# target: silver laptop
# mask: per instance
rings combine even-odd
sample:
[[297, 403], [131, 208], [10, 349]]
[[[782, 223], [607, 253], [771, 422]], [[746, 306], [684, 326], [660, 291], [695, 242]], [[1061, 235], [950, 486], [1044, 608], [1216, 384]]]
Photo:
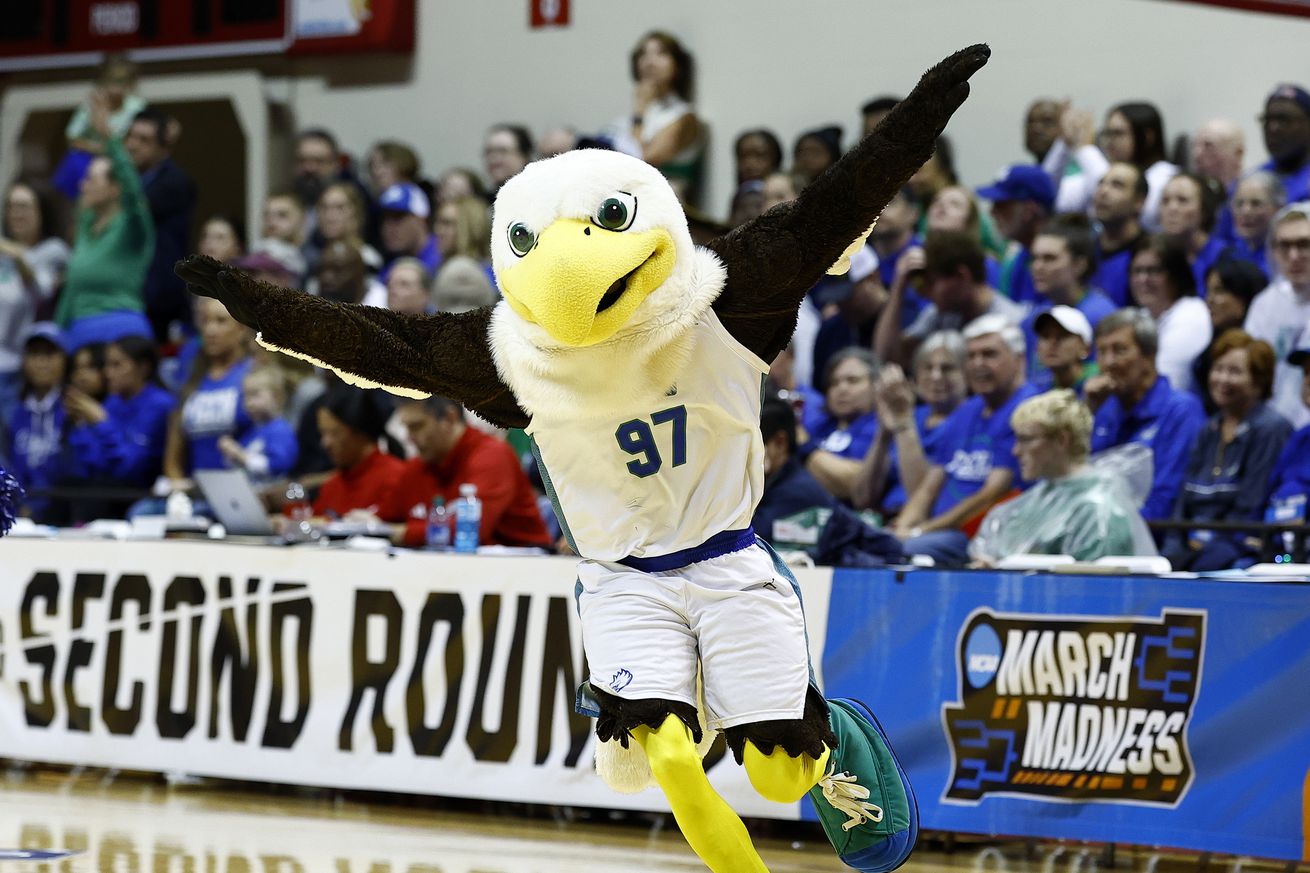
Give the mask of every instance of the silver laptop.
[[262, 504], [244, 470], [196, 470], [193, 476], [217, 520], [221, 522], [229, 535], [248, 536], [276, 536], [275, 531]]

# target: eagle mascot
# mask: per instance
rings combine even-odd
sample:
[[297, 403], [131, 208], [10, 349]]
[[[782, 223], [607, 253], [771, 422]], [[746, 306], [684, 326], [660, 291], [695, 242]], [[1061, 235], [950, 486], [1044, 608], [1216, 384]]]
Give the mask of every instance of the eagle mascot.
[[713, 872], [765, 871], [743, 823], [706, 779], [698, 744], [718, 730], [762, 797], [785, 804], [809, 794], [839, 857], [857, 871], [889, 871], [905, 862], [918, 834], [918, 813], [912, 789], [873, 713], [858, 700], [825, 700], [813, 682], [799, 593], [792, 575], [749, 525], [763, 485], [759, 408], [767, 364], [789, 343], [802, 299], [825, 272], [842, 272], [886, 204], [924, 162], [991, 50], [978, 44], [937, 63], [874, 131], [798, 196], [703, 247], [694, 246], [679, 202], [659, 171], [629, 156], [597, 150], [574, 151], [530, 165], [503, 186], [494, 203], [491, 259], [504, 300], [473, 313], [414, 316], [334, 302], [260, 282], [201, 255], [179, 262], [177, 272], [193, 293], [218, 299], [264, 346], [333, 369], [349, 382], [416, 398], [436, 394], [457, 401], [496, 425], [525, 428], [566, 537], [581, 558], [576, 592], [590, 676], [578, 692], [578, 709], [597, 718], [598, 769], [617, 790], [638, 790], [652, 778], [664, 791], [687, 842]]

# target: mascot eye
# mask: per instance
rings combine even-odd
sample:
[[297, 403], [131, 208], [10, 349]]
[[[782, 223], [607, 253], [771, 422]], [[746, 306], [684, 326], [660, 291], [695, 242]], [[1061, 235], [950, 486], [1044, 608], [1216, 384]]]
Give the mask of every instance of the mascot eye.
[[637, 209], [637, 202], [635, 197], [625, 192], [616, 192], [602, 202], [592, 220], [598, 226], [605, 229], [619, 232], [627, 230], [631, 225], [635, 217]]
[[511, 225], [508, 229], [508, 240], [511, 248], [518, 257], [523, 257], [534, 247], [537, 241], [536, 236], [522, 221]]

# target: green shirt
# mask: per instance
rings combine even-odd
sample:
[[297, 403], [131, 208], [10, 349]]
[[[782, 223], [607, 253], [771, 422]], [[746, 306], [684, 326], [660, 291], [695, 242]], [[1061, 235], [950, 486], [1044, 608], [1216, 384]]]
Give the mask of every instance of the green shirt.
[[154, 251], [155, 237], [153, 221], [137, 171], [119, 140], [111, 137], [106, 144], [106, 155], [112, 163], [112, 173], [122, 190], [120, 211], [99, 231], [94, 230], [95, 214], [91, 209], [79, 209], [75, 242], [56, 313], [56, 320], [65, 328], [78, 319], [109, 312], [144, 311], [142, 288]]

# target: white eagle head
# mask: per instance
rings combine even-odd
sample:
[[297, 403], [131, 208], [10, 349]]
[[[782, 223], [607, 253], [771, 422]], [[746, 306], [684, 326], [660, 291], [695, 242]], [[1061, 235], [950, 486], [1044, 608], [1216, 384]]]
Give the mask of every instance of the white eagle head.
[[665, 323], [687, 306], [686, 295], [698, 260], [681, 204], [663, 176], [646, 162], [620, 153], [600, 150], [578, 150], [530, 164], [502, 187], [494, 203], [491, 248], [496, 279], [525, 339], [541, 349], [581, 348], [619, 340]]

